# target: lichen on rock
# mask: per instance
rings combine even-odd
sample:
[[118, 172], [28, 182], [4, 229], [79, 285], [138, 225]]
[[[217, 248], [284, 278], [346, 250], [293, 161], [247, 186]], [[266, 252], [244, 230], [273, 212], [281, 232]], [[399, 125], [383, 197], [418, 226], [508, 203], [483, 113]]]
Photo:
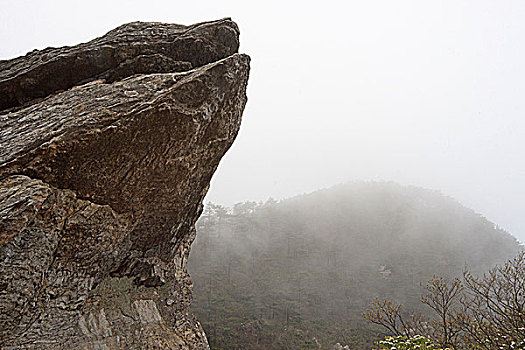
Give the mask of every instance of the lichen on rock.
[[0, 236], [0, 349], [208, 349], [202, 327], [189, 311], [192, 284], [184, 266], [195, 234], [194, 226], [211, 178], [221, 159], [236, 137], [246, 101], [246, 88], [249, 70], [249, 56], [237, 53], [239, 29], [229, 18], [190, 26], [137, 22], [122, 26], [91, 42], [71, 47], [45, 49], [8, 61], [0, 62]]

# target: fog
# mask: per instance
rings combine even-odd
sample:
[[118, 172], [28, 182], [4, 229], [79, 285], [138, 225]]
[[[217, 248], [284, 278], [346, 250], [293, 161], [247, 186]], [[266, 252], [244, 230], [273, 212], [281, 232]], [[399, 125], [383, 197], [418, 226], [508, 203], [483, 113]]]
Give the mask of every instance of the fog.
[[186, 24], [232, 16], [241, 29], [241, 50], [252, 57], [247, 106], [239, 136], [215, 175], [207, 200], [228, 205], [245, 200], [279, 199], [352, 180], [387, 180], [439, 190], [480, 213], [525, 241], [525, 218], [522, 205], [525, 201], [525, 164], [524, 160], [525, 100], [522, 95], [525, 90], [525, 3], [521, 1], [496, 1], [482, 0], [460, 1], [351, 1], [347, 2], [267, 1], [255, 4], [245, 1], [201, 1], [197, 3], [166, 1], [42, 1], [0, 0], [0, 58], [6, 59], [49, 46], [71, 45], [92, 39], [123, 23], [136, 20], [171, 22]]
[[[367, 182], [352, 182], [277, 202], [269, 201], [264, 203], [246, 202], [230, 208], [209, 204], [197, 223], [197, 237], [192, 246], [188, 268], [194, 282], [193, 310], [205, 329], [212, 349], [337, 349], [334, 344], [342, 340], [353, 349], [377, 349], [373, 344], [381, 331], [365, 321], [362, 315], [377, 296], [391, 298], [404, 305], [404, 309], [429, 315], [428, 308], [421, 304], [421, 285], [437, 274], [449, 278], [462, 276], [466, 265], [473, 274], [482, 273], [516, 255], [522, 248], [512, 236], [494, 227], [492, 223], [447, 197], [433, 191], [397, 185], [391, 182]], [[301, 346], [300, 338], [306, 345], [313, 335], [322, 346]]]

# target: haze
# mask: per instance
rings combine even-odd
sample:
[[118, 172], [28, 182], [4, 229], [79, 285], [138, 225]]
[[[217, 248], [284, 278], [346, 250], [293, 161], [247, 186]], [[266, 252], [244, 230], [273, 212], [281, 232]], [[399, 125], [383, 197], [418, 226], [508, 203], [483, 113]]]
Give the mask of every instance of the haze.
[[124, 23], [139, 20], [188, 24], [231, 16], [241, 28], [241, 50], [253, 58], [246, 109], [240, 134], [215, 175], [207, 200], [228, 205], [245, 200], [279, 199], [352, 180], [387, 180], [439, 190], [480, 213], [525, 241], [525, 180], [524, 146], [525, 116], [525, 2], [474, 0], [468, 1], [350, 1], [346, 2], [266, 1], [255, 4], [245, 1], [201, 1], [197, 3], [166, 1], [42, 1], [0, 0], [0, 59], [7, 59], [49, 46], [70, 45], [90, 40]]

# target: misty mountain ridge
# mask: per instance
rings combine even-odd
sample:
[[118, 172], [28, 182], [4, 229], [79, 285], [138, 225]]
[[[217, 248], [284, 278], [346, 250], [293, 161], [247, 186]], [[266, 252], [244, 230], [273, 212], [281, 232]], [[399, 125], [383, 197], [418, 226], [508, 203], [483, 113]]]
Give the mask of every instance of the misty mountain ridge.
[[243, 202], [229, 208], [209, 203], [197, 225], [197, 237], [190, 256], [189, 269], [195, 284], [193, 309], [203, 324], [213, 349], [313, 348], [330, 348], [337, 342], [352, 344], [356, 350], [368, 348], [383, 332], [367, 323], [361, 317], [367, 306], [376, 296], [393, 298], [419, 312], [427, 312], [419, 303], [420, 285], [436, 274], [452, 277], [460, 276], [467, 264], [474, 273], [481, 273], [514, 256], [522, 248], [515, 238], [479, 214], [463, 206], [457, 201], [438, 192], [415, 187], [402, 186], [392, 182], [352, 182], [279, 201], [270, 200], [265, 203]]

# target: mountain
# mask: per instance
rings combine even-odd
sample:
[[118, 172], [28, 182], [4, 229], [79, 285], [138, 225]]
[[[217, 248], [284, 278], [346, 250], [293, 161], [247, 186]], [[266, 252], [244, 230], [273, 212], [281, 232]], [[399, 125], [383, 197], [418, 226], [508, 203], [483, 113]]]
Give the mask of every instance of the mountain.
[[277, 202], [270, 200], [265, 203], [246, 202], [227, 208], [209, 203], [197, 224], [197, 238], [191, 251], [188, 269], [194, 280], [194, 295], [193, 310], [204, 325], [212, 349], [331, 349], [338, 341], [355, 349], [370, 348], [374, 340], [383, 335], [382, 330], [368, 324], [361, 317], [367, 306], [376, 296], [392, 298], [419, 312], [427, 312], [419, 302], [421, 284], [437, 273], [448, 277], [460, 276], [466, 265], [475, 273], [481, 273], [513, 256], [521, 249], [515, 238], [485, 218], [452, 199], [437, 192], [415, 187], [406, 187], [390, 182], [363, 182], [346, 184]]

